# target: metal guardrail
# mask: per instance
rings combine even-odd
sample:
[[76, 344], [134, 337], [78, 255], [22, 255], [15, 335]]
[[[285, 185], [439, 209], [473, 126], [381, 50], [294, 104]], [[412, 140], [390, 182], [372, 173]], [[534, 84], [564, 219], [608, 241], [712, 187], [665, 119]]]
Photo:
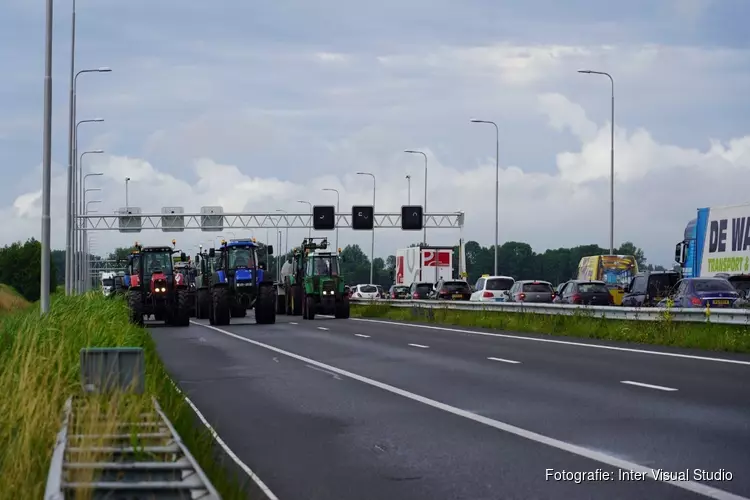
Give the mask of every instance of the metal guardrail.
[[[72, 397], [66, 401], [63, 422], [52, 457], [45, 493], [45, 500], [65, 500], [75, 498], [77, 491], [88, 490], [94, 500], [107, 498], [150, 499], [188, 499], [221, 500], [220, 496], [185, 445], [155, 399], [152, 411], [141, 414], [138, 421], [117, 423], [115, 434], [76, 434], [76, 417], [77, 401]], [[84, 471], [90, 471], [83, 477], [92, 477], [89, 482], [76, 477]], [[108, 457], [106, 461], [98, 461], [90, 457]]]
[[750, 325], [750, 310], [744, 309], [674, 308], [645, 308], [610, 306], [591, 306], [559, 304], [503, 302], [411, 300], [369, 299], [357, 299], [350, 299], [353, 304], [376, 304], [389, 305], [393, 307], [423, 309], [441, 309], [475, 311], [486, 311], [516, 313], [533, 313], [547, 315], [582, 315], [597, 318], [642, 321], [656, 321], [668, 319], [677, 322], [696, 322], [735, 325]]

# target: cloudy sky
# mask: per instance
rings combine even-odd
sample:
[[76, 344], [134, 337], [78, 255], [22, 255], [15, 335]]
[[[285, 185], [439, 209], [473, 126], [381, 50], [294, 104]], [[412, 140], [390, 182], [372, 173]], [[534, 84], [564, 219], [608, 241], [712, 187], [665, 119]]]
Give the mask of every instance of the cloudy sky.
[[[279, 0], [272, 1], [77, 0], [77, 70], [109, 65], [113, 73], [82, 75], [78, 81], [78, 119], [102, 117], [106, 122], [81, 125], [79, 150], [104, 149], [106, 154], [86, 156], [83, 171], [104, 173], [88, 185], [102, 190], [88, 195], [100, 213], [110, 214], [125, 203], [125, 176], [131, 177], [129, 203], [154, 214], [164, 206], [183, 206], [187, 212], [198, 212], [203, 205], [222, 205], [226, 211], [308, 211], [298, 200], [331, 205], [337, 197], [321, 188], [339, 188], [342, 209], [372, 200], [372, 180], [355, 173], [366, 170], [377, 175], [377, 212], [397, 212], [408, 199], [406, 174], [412, 175], [412, 202], [423, 202], [424, 178], [422, 158], [402, 151], [416, 148], [428, 153], [428, 211], [466, 211], [465, 237], [489, 246], [494, 238], [495, 128], [468, 122], [473, 118], [497, 121], [500, 133], [500, 241], [525, 240], [536, 250], [589, 243], [608, 245], [610, 87], [607, 77], [577, 74], [578, 68], [612, 72], [616, 86], [616, 244], [632, 239], [654, 263], [670, 264], [674, 246], [697, 207], [746, 202], [750, 176], [750, 50], [744, 22], [750, 17], [750, 4], [742, 0], [631, 0], [627, 2], [592, 0], [382, 0], [378, 2]], [[0, 58], [5, 64], [0, 86], [1, 244], [40, 235], [44, 8], [42, 1], [4, 0], [0, 3]], [[63, 248], [71, 2], [55, 1], [53, 88], [53, 248]], [[384, 229], [376, 233], [376, 255], [385, 255], [420, 238], [416, 234]], [[99, 254], [134, 240], [131, 235], [100, 231], [93, 237]], [[443, 229], [428, 233], [430, 244], [455, 244], [459, 230]], [[189, 230], [177, 237], [184, 249], [213, 237], [210, 233]], [[369, 233], [341, 230], [341, 244], [361, 243], [369, 253]], [[145, 230], [137, 240], [158, 245], [173, 236]], [[289, 238], [296, 244], [307, 232], [295, 230]]]

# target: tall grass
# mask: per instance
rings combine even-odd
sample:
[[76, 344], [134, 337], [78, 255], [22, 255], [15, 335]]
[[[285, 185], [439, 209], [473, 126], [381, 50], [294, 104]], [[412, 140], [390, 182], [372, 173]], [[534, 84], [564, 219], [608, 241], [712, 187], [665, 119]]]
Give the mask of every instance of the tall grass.
[[467, 311], [443, 308], [430, 309], [426, 308], [392, 307], [385, 304], [352, 304], [351, 315], [355, 317], [380, 318], [403, 321], [415, 321], [459, 326], [573, 337], [598, 339], [711, 350], [746, 353], [750, 352], [750, 329], [745, 326], [726, 325], [706, 323], [691, 323], [670, 321], [668, 310], [661, 321], [612, 320], [594, 316], [583, 312], [573, 315], [547, 315], [535, 313], [505, 312], [486, 310]]
[[105, 298], [98, 294], [68, 297], [53, 293], [49, 314], [42, 318], [36, 305], [0, 314], [0, 499], [39, 498], [43, 495], [53, 446], [62, 422], [62, 409], [68, 396], [80, 392], [79, 351], [85, 347], [144, 347], [146, 361], [146, 390], [143, 396], [129, 396], [128, 410], [103, 396], [85, 399], [90, 408], [108, 408], [104, 421], [111, 425], [127, 411], [151, 406], [151, 396], [155, 395], [184, 441], [225, 499], [247, 498], [235, 476], [230, 476], [218, 456], [216, 446], [205, 428], [197, 425], [192, 411], [172, 385], [147, 330], [129, 325], [125, 301]]

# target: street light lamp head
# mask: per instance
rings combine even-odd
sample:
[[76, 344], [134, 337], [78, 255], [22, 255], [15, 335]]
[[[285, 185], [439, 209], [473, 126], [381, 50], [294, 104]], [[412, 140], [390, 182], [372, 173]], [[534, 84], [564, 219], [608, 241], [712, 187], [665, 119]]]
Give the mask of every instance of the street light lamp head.
[[111, 68], [107, 67], [101, 67], [96, 71], [101, 72], [110, 72], [112, 71]]
[[403, 152], [408, 153], [418, 153], [418, 151], [412, 150], [406, 150]]
[[471, 119], [470, 122], [475, 123], [482, 123], [483, 121], [484, 120], [475, 119]]
[[104, 150], [99, 149], [97, 150], [93, 150], [89, 151], [90, 153], [99, 154], [105, 153], [104, 152]]
[[592, 72], [591, 70], [578, 70], [578, 73], [589, 74], [593, 73]]
[[102, 118], [94, 118], [89, 121], [93, 122], [104, 122], [104, 119]]

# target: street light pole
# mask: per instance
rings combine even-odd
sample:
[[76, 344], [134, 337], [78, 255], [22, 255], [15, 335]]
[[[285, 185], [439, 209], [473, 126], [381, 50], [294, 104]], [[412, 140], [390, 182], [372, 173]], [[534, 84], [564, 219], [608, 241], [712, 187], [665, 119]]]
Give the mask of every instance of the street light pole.
[[[426, 216], [427, 212], [427, 156], [424, 152], [416, 150], [405, 150], [404, 152], [412, 154], [421, 154], [424, 158], [424, 201], [423, 212]], [[425, 246], [427, 245], [426, 234], [426, 218], [423, 229], [423, 242]]]
[[374, 284], [373, 274], [374, 268], [374, 248], [375, 224], [374, 215], [375, 211], [376, 191], [376, 179], [373, 173], [365, 172], [357, 172], [357, 175], [366, 175], [372, 177], [373, 181], [373, 225], [372, 234], [370, 272], [370, 284]]
[[[89, 244], [84, 230], [83, 248], [86, 256], [84, 260], [81, 261], [81, 293], [87, 292], [89, 288], [90, 279], [89, 275], [90, 269], [89, 263], [90, 259], [89, 250]], [[94, 200], [87, 202], [84, 206], [84, 216], [89, 213], [88, 205], [91, 203], [101, 203], [101, 200]], [[99, 190], [101, 189], [95, 188], [90, 190]], [[85, 197], [85, 190], [84, 195]]]
[[309, 206], [311, 217], [310, 221], [310, 225], [308, 229], [308, 238], [312, 237], [311, 236], [312, 222], [313, 224], [312, 215], [313, 208], [312, 203], [308, 202], [310, 201], [298, 200], [298, 204], [299, 203], [307, 204]]
[[130, 177], [126, 177], [125, 180], [125, 207], [127, 211], [129, 208], [128, 186], [128, 182], [129, 183], [131, 179]]
[[615, 107], [614, 81], [612, 76], [606, 72], [587, 70], [580, 70], [577, 72], [584, 74], [593, 74], [606, 76], [610, 79], [611, 85], [611, 144], [610, 167], [610, 249], [609, 251], [610, 255], [614, 255], [614, 141]]
[[[337, 222], [340, 211], [340, 194], [337, 189], [329, 188], [323, 188], [324, 191], [334, 191], [337, 195], [336, 215], [333, 220]], [[336, 246], [337, 252], [339, 247], [339, 228], [337, 223], [336, 225]]]
[[[82, 286], [82, 281], [84, 278], [82, 274], [84, 257], [81, 253], [85, 244], [84, 240], [85, 226], [81, 228], [79, 222], [76, 216], [76, 223], [74, 227], [74, 245], [75, 250], [73, 263], [74, 281], [74, 290], [80, 293]], [[74, 193], [74, 197], [76, 201], [76, 215], [83, 214], [85, 206], [82, 200], [83, 184], [83, 157], [88, 154], [103, 154], [104, 150], [90, 150], [82, 153], [76, 163], [78, 176], [77, 187]]]
[[406, 175], [407, 185], [407, 204], [410, 205], [411, 205], [410, 197], [411, 193], [411, 177], [410, 175]]
[[[72, 196], [72, 222], [71, 232], [72, 244], [71, 267], [71, 287], [73, 292], [78, 289], [76, 282], [77, 278], [75, 277], [78, 255], [83, 243], [79, 236], [77, 239], [78, 231], [77, 225], [78, 223], [77, 216], [81, 214], [80, 208], [80, 168], [79, 159], [77, 155], [77, 143], [78, 131], [81, 124], [88, 123], [97, 123], [105, 121], [101, 118], [93, 118], [79, 121], [75, 123], [72, 148], [74, 153], [72, 168], [73, 189]], [[74, 105], [75, 103], [75, 93], [74, 95]]]
[[50, 242], [51, 236], [50, 213], [51, 181], [51, 137], [52, 115], [52, 64], [53, 42], [53, 0], [46, 0], [45, 50], [44, 102], [43, 151], [42, 209], [41, 252], [40, 306], [41, 316], [49, 313], [50, 291]]
[[497, 125], [494, 121], [472, 119], [471, 122], [476, 123], [491, 124], [495, 127], [496, 133], [496, 153], [495, 157], [496, 161], [495, 197], [495, 231], [494, 254], [494, 275], [498, 276], [498, 251], [499, 243], [498, 239], [499, 233], [499, 129]]
[[[288, 256], [288, 242], [289, 244], [288, 237], [289, 233], [288, 220], [287, 222], [287, 226], [285, 229], [285, 237], [286, 241], [285, 248], [285, 258], [287, 254]], [[276, 209], [277, 212], [288, 213], [286, 210], [278, 209]]]
[[73, 283], [72, 270], [75, 251], [72, 247], [72, 241], [74, 237], [74, 212], [76, 205], [74, 198], [74, 190], [75, 170], [77, 155], [76, 95], [77, 78], [80, 74], [96, 72], [111, 72], [110, 68], [104, 67], [93, 69], [86, 69], [75, 73], [75, 41], [76, 23], [75, 0], [73, 0], [72, 11], [71, 63], [70, 68], [69, 114], [68, 173], [67, 185], [66, 258], [65, 274], [66, 278], [66, 293], [70, 294], [73, 289]]

